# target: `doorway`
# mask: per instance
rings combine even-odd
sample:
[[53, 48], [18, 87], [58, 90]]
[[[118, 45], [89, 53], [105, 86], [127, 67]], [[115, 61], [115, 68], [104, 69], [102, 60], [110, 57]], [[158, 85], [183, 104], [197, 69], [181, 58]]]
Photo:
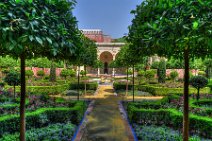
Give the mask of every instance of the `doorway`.
[[106, 61], [104, 64], [104, 74], [108, 74], [108, 63]]

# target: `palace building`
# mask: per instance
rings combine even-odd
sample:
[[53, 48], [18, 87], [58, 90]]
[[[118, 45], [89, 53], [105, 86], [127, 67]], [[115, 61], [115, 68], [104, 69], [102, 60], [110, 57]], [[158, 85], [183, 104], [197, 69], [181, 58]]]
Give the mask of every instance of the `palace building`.
[[98, 68], [98, 71], [97, 69], [89, 68], [87, 69], [88, 73], [93, 74], [97, 74], [98, 72], [98, 75], [103, 74], [109, 74], [114, 75], [115, 73], [117, 74], [121, 74], [123, 73], [123, 69], [121, 69], [109, 68], [109, 64], [114, 60], [116, 59], [117, 55], [121, 48], [122, 47], [126, 44], [125, 43], [121, 43], [113, 42], [113, 39], [108, 35], [104, 35], [102, 30], [100, 29], [83, 29], [81, 30], [84, 35], [90, 39], [96, 42], [97, 48], [97, 52], [98, 58], [104, 65], [104, 67], [102, 68]]

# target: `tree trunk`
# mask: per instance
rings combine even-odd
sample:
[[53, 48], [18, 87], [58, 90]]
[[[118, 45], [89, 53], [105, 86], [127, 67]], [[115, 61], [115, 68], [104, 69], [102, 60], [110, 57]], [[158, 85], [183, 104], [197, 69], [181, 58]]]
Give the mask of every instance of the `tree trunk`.
[[50, 82], [55, 82], [56, 80], [56, 68], [55, 68], [53, 60], [51, 62], [50, 75]]
[[78, 77], [77, 75], [78, 79], [78, 89], [77, 87], [78, 94], [77, 99], [79, 102], [79, 87], [80, 75], [80, 66], [78, 66]]
[[64, 59], [64, 69], [67, 69], [66, 59], [65, 61]]
[[87, 91], [87, 87], [86, 86], [87, 80], [85, 80], [85, 89], [84, 92], [86, 96]]
[[25, 76], [25, 55], [23, 52], [21, 56], [20, 55], [21, 63], [21, 93], [20, 108], [20, 141], [25, 141], [25, 97], [26, 93]]
[[185, 48], [184, 53], [184, 63], [185, 67], [184, 80], [184, 102], [183, 117], [183, 141], [188, 141], [189, 139], [189, 47], [187, 48]]
[[133, 103], [134, 101], [134, 73], [135, 69], [134, 68], [134, 63], [133, 66]]
[[15, 91], [16, 93], [15, 86], [14, 84], [13, 88], [14, 86], [14, 100], [16, 98]]
[[197, 91], [197, 102], [200, 98], [200, 93], [199, 95], [200, 91], [200, 88], [198, 88]]
[[85, 76], [87, 76], [87, 66], [86, 65], [84, 66]]
[[128, 76], [129, 78], [128, 71], [128, 66], [127, 69], [127, 77], [126, 90], [126, 97], [128, 94]]

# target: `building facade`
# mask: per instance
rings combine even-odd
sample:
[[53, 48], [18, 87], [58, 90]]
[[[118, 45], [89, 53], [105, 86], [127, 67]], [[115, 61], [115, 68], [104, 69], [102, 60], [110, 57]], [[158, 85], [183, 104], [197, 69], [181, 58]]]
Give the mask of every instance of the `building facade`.
[[83, 29], [81, 30], [84, 35], [90, 39], [96, 42], [97, 48], [97, 52], [98, 60], [100, 60], [103, 64], [103, 68], [93, 69], [95, 68], [89, 68], [87, 69], [88, 73], [90, 73], [94, 74], [98, 73], [98, 75], [103, 74], [110, 74], [114, 75], [115, 73], [120, 74], [122, 73], [123, 69], [119, 69], [111, 68], [109, 67], [110, 63], [116, 59], [117, 55], [121, 48], [122, 47], [126, 44], [124, 43], [114, 43], [112, 38], [108, 35], [104, 35], [102, 30], [98, 29]]

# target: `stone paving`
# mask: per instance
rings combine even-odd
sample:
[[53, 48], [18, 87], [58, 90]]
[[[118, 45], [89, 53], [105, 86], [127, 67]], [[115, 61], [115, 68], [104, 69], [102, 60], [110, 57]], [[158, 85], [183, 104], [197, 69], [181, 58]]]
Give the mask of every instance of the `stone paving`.
[[88, 115], [86, 116], [84, 121], [79, 131], [75, 140], [76, 141], [134, 141], [134, 138], [131, 130], [129, 125], [125, 119], [122, 116], [119, 109], [119, 105], [118, 102], [123, 98], [116, 95], [114, 95], [114, 91], [112, 85], [100, 85], [99, 88], [98, 93], [95, 97], [96, 100], [94, 102], [89, 108], [90, 110]]

